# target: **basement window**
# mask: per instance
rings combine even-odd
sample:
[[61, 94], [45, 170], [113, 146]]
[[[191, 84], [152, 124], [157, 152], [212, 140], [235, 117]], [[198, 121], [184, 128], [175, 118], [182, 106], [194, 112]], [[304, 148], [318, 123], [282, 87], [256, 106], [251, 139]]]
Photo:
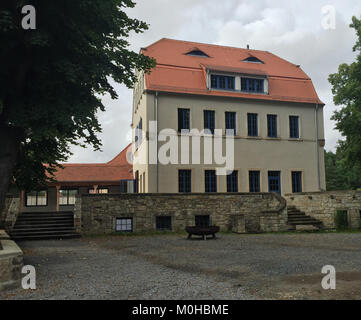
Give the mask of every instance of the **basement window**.
[[160, 216], [156, 217], [156, 229], [161, 231], [168, 230], [172, 230], [171, 220], [171, 216]]
[[117, 218], [116, 221], [116, 231], [119, 232], [132, 232], [133, 230], [133, 219], [131, 218]]
[[208, 215], [199, 215], [195, 216], [195, 226], [200, 227], [206, 227], [210, 226], [210, 216]]

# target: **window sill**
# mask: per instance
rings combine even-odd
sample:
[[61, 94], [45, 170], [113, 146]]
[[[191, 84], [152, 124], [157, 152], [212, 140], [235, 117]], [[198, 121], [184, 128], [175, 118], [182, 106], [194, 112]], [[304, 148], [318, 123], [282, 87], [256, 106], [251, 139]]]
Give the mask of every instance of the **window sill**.
[[247, 136], [246, 139], [257, 140], [262, 140], [263, 138], [259, 136]]
[[305, 141], [304, 140], [300, 138], [289, 138], [288, 141], [301, 142]]
[[266, 137], [265, 140], [274, 141], [280, 141], [283, 140], [279, 137]]

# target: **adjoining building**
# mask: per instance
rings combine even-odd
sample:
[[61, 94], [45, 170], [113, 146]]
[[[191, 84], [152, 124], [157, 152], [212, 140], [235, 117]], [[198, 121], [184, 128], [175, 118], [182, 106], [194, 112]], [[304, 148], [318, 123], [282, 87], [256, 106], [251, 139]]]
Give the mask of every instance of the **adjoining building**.
[[[145, 48], [141, 49], [142, 53], [157, 60], [157, 65], [150, 74], [138, 73], [138, 81], [134, 91], [132, 126], [135, 132], [133, 136], [133, 155], [138, 161], [133, 164], [134, 177], [138, 183], [138, 191], [142, 193], [215, 192], [275, 192], [281, 194], [320, 191], [325, 189], [323, 102], [319, 98], [311, 80], [299, 66], [291, 63], [269, 52], [167, 39], [162, 39]], [[217, 175], [216, 170], [219, 166], [214, 160], [210, 163], [182, 164], [181, 157], [182, 131], [193, 137], [192, 129], [207, 130], [212, 135], [216, 129], [223, 129], [222, 139], [226, 140], [227, 134], [226, 130], [232, 130], [234, 141], [234, 171], [228, 175]], [[178, 144], [178, 163], [161, 164], [158, 157], [170, 137], [161, 133], [172, 128]], [[203, 143], [205, 138], [201, 136], [200, 160], [204, 159]]]

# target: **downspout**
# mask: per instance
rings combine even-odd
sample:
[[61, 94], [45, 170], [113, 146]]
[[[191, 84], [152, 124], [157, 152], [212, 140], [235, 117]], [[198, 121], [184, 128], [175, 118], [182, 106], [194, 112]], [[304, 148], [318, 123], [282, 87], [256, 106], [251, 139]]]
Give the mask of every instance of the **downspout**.
[[317, 166], [317, 170], [318, 186], [318, 191], [321, 191], [320, 174], [320, 167], [319, 150], [319, 144], [318, 127], [318, 104], [316, 104], [315, 111], [315, 125], [316, 147]]
[[158, 152], [158, 91], [156, 91], [155, 94], [155, 111], [156, 129], [156, 138], [155, 136], [156, 142], [156, 191], [158, 194], [159, 190], [159, 171]]

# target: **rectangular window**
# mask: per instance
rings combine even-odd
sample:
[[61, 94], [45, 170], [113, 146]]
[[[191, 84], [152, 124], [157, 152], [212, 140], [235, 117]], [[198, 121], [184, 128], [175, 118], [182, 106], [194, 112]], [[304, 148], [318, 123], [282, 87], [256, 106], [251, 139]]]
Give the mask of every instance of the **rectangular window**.
[[60, 190], [59, 205], [74, 205], [75, 203], [76, 197], [78, 193], [78, 190], [74, 189], [73, 190], [67, 189], [63, 189], [65, 190]]
[[254, 136], [254, 137], [258, 136], [258, 115], [253, 113], [248, 113], [248, 136]]
[[227, 175], [227, 192], [238, 192], [238, 171], [233, 171], [231, 174]]
[[210, 133], [214, 134], [215, 124], [215, 111], [204, 110], [204, 127], [205, 131], [209, 130], [210, 132]]
[[182, 132], [180, 131], [185, 130], [189, 131], [190, 129], [190, 110], [188, 109], [180, 109], [179, 107], [178, 112], [178, 132]]
[[[226, 134], [231, 133], [231, 135], [235, 135], [236, 133], [236, 112], [225, 112], [225, 122]], [[232, 133], [229, 131], [233, 131]]]
[[180, 170], [178, 171], [179, 179], [179, 192], [184, 193], [190, 193], [191, 191], [191, 170]]
[[195, 216], [195, 226], [200, 227], [208, 227], [210, 224], [210, 216], [208, 215], [199, 215]]
[[230, 76], [216, 75], [211, 75], [211, 88], [215, 89], [230, 90], [234, 90], [235, 88], [235, 77]]
[[172, 230], [171, 220], [171, 216], [159, 216], [157, 217], [156, 218], [156, 229], [159, 230]]
[[119, 232], [132, 232], [133, 230], [133, 219], [131, 218], [117, 218], [116, 221], [116, 231]]
[[249, 191], [253, 193], [257, 193], [260, 192], [260, 172], [258, 171], [249, 171]]
[[142, 119], [141, 117], [135, 131], [135, 147], [137, 148], [142, 142]]
[[292, 192], [294, 193], [298, 193], [302, 192], [302, 172], [296, 171], [298, 172], [292, 172]]
[[136, 180], [121, 180], [120, 183], [120, 192], [123, 193], [136, 193], [137, 191]]
[[300, 137], [299, 132], [299, 117], [297, 116], [291, 116], [289, 117], [290, 131], [290, 138], [294, 138], [298, 139]]
[[242, 78], [241, 79], [241, 91], [246, 92], [260, 93], [264, 93], [264, 79], [243, 78]]
[[205, 192], [217, 192], [217, 180], [216, 171], [214, 170], [206, 170], [205, 173]]
[[277, 138], [278, 133], [277, 132], [277, 115], [267, 115], [268, 134], [268, 137], [275, 138]]
[[46, 190], [43, 190], [39, 191], [32, 191], [28, 193], [26, 193], [26, 206], [47, 206], [47, 192]]
[[109, 193], [109, 189], [107, 188], [97, 188], [96, 191], [93, 189], [89, 189], [88, 192], [90, 194], [107, 194]]

